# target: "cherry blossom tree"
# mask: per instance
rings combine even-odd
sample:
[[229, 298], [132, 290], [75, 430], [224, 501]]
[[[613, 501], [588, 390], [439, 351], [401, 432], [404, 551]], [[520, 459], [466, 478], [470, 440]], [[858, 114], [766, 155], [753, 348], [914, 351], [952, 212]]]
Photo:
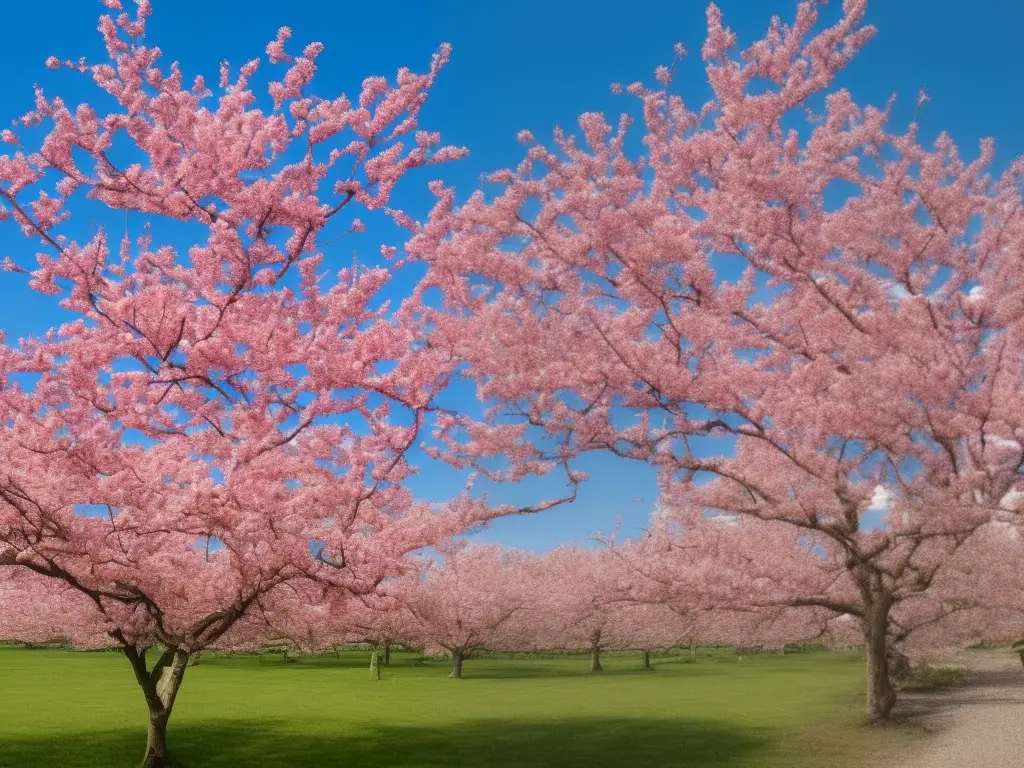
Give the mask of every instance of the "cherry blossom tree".
[[[831, 87], [836, 76], [869, 39], [864, 0], [845, 0], [839, 20], [823, 27], [818, 3], [802, 2], [791, 25], [774, 19], [765, 36], [741, 52], [715, 5], [708, 9], [708, 34], [701, 53], [713, 98], [693, 109], [673, 89], [673, 73], [684, 57], [656, 72], [656, 88], [636, 83], [623, 89], [638, 100], [644, 140], [638, 152], [627, 139], [630, 115], [611, 125], [597, 112], [579, 117], [580, 138], [558, 130], [550, 147], [521, 132], [528, 154], [517, 167], [492, 174], [497, 193], [478, 192], [458, 208], [452, 189], [442, 190], [433, 215], [409, 247], [430, 265], [432, 282], [444, 296], [432, 342], [462, 359], [496, 420], [546, 429], [555, 458], [598, 449], [658, 465], [673, 496], [729, 513], [781, 523], [825, 546], [856, 594], [839, 604], [816, 589], [804, 597], [819, 607], [858, 617], [867, 649], [868, 715], [874, 722], [889, 719], [895, 700], [886, 664], [894, 604], [931, 589], [943, 564], [993, 515], [1020, 515], [1024, 451], [1021, 397], [1020, 242], [1020, 162], [992, 177], [993, 144], [984, 141], [976, 160], [965, 161], [947, 134], [925, 147], [916, 124], [893, 127], [889, 108], [859, 107], [849, 92]], [[819, 564], [803, 558], [813, 577]], [[879, 512], [879, 486], [888, 499]]]
[[329, 588], [318, 598], [309, 599], [300, 593], [290, 594], [281, 619], [268, 618], [268, 623], [278, 623], [283, 626], [299, 625], [306, 628], [305, 642], [295, 644], [311, 651], [322, 651], [348, 645], [369, 645], [371, 649], [370, 671], [373, 679], [380, 679], [379, 665], [389, 666], [392, 647], [413, 636], [413, 618], [404, 603], [388, 592], [393, 588], [386, 583], [378, 589], [365, 595]]
[[[923, 487], [920, 497], [888, 496], [885, 510], [873, 506], [881, 495], [877, 490], [850, 511], [842, 503], [853, 484], [832, 479], [827, 484], [801, 471], [793, 472], [789, 459], [773, 449], [752, 472], [744, 462], [752, 460], [742, 439], [727, 477], [686, 490], [687, 502], [701, 509], [710, 507], [737, 516], [737, 525], [729, 527], [725, 548], [737, 547], [744, 557], [748, 576], [761, 581], [768, 593], [758, 598], [758, 604], [821, 608], [835, 616], [855, 616], [861, 624], [868, 656], [869, 704], [874, 702], [873, 719], [885, 719], [896, 701], [888, 661], [909, 636], [966, 605], [976, 580], [963, 580], [959, 565], [972, 561], [974, 549], [967, 547], [985, 517], [982, 510], [938, 506], [951, 498]], [[764, 495], [754, 502], [744, 485], [749, 478]], [[882, 519], [872, 527], [864, 521], [872, 512]], [[958, 644], [957, 635], [949, 634], [944, 639], [951, 646]], [[745, 602], [740, 590], [738, 604]]]
[[[680, 545], [680, 538], [665, 514], [654, 514], [644, 536], [620, 542], [613, 537], [599, 537], [621, 561], [631, 582], [630, 595], [641, 615], [653, 608], [655, 613], [642, 618], [641, 636], [651, 636], [651, 648], [669, 648], [688, 645], [690, 663], [696, 662], [696, 649], [699, 644], [729, 644], [721, 627], [723, 617], [735, 602], [730, 592], [728, 601], [723, 600], [720, 591], [709, 595], [709, 583], [723, 575], [732, 576], [728, 568], [721, 568], [716, 553], [709, 547], [693, 546], [694, 531], [685, 544]], [[717, 571], [713, 576], [709, 571], [703, 557], [710, 557]], [[636, 627], [640, 620], [630, 625]]]
[[1019, 528], [1004, 521], [994, 521], [979, 529], [939, 573], [936, 588], [901, 606], [895, 621], [899, 643], [912, 658], [926, 660], [947, 655], [950, 650], [977, 644], [1010, 646], [1024, 637], [1024, 609], [1022, 579], [1018, 565], [1024, 554], [1024, 541]]
[[622, 638], [629, 632], [616, 631], [621, 609], [630, 598], [632, 583], [620, 560], [607, 549], [585, 549], [573, 546], [562, 546], [543, 556], [536, 564], [538, 574], [534, 583], [540, 588], [532, 609], [538, 614], [537, 622], [543, 628], [536, 643], [539, 647], [589, 651], [591, 657], [590, 672], [602, 672], [601, 651], [609, 646], [639, 649], [638, 644]]
[[[34, 110], [1, 136], [12, 148], [0, 158], [0, 220], [25, 235], [36, 262], [7, 258], [5, 265], [41, 294], [55, 295], [71, 319], [43, 337], [0, 346], [0, 566], [30, 571], [82, 596], [112, 641], [128, 658], [149, 710], [145, 766], [168, 765], [167, 724], [191, 654], [227, 641], [237, 624], [272, 601], [273, 592], [313, 581], [355, 594], [369, 594], [383, 581], [409, 569], [405, 556], [497, 515], [518, 511], [464, 495], [440, 506], [416, 502], [403, 481], [416, 471], [412, 451], [441, 424], [438, 401], [457, 365], [447, 351], [428, 343], [429, 325], [419, 293], [404, 297], [391, 280], [402, 263], [393, 259], [373, 268], [331, 266], [321, 247], [328, 239], [364, 229], [352, 210], [383, 211], [404, 227], [412, 218], [387, 206], [393, 187], [409, 170], [461, 157], [464, 150], [440, 146], [438, 134], [417, 129], [420, 109], [450, 51], [443, 45], [423, 75], [402, 68], [394, 79], [367, 77], [356, 99], [313, 96], [312, 83], [323, 46], [313, 42], [296, 54], [283, 27], [266, 54], [282, 71], [261, 98], [249, 86], [261, 61], [222, 66], [216, 89], [200, 75], [192, 83], [144, 37], [151, 3], [138, 0], [135, 16], [122, 11], [120, 0], [103, 0], [116, 14], [99, 19], [108, 60], [95, 64], [50, 58], [48, 67], [76, 69], [95, 84], [102, 107], [68, 103], [37, 88]], [[476, 426], [454, 451], [433, 451], [460, 468], [505, 452], [515, 477], [548, 470], [550, 463], [536, 462], [519, 426]], [[92, 624], [77, 611], [67, 623], [70, 632]], [[102, 226], [88, 230], [82, 217], [98, 212]], [[259, 637], [258, 622], [249, 622], [244, 635]]]
[[[58, 581], [44, 578], [27, 570], [17, 569], [0, 569], [0, 641], [5, 641], [44, 645], [56, 643], [91, 649], [113, 647], [114, 642], [109, 635], [100, 614], [93, 610], [87, 598], [78, 591]], [[69, 621], [69, 617], [75, 617], [74, 625]]]
[[[338, 653], [343, 646], [367, 644], [371, 646], [371, 677], [380, 679], [378, 661], [389, 664], [390, 645], [409, 634], [408, 627], [411, 618], [402, 603], [383, 592], [387, 586], [361, 593], [310, 580], [289, 583], [263, 597], [255, 609], [238, 621], [215, 647], [223, 650], [249, 652], [282, 651], [287, 662], [291, 653], [306, 654], [320, 654], [332, 651]], [[412, 570], [414, 560], [405, 565]]]
[[[641, 573], [644, 599], [710, 609], [703, 615], [717, 642], [778, 647], [791, 643], [812, 641], [842, 647], [852, 645], [851, 628], [864, 622], [864, 606], [854, 570], [849, 567], [846, 554], [832, 538], [780, 521], [744, 514], [708, 516], [700, 505], [696, 508], [662, 504], [647, 536], [616, 548], [620, 555]], [[1011, 606], [1012, 580], [1002, 568], [993, 568], [991, 564], [1015, 560], [1009, 553], [1019, 534], [1009, 523], [989, 524], [978, 529], [962, 544], [937, 553], [926, 548], [949, 540], [937, 537], [919, 547], [905, 562], [884, 528], [862, 534], [884, 544], [892, 604], [882, 629], [887, 671], [890, 662], [909, 652], [919, 658], [985, 641], [1006, 640], [1005, 621], [992, 620]], [[884, 682], [895, 697], [891, 670]]]
[[525, 567], [527, 557], [522, 553], [493, 545], [453, 546], [444, 551], [444, 565], [432, 560], [425, 562], [422, 573], [406, 579], [392, 591], [395, 597], [406, 606], [412, 619], [408, 627], [407, 640], [427, 648], [438, 648], [450, 653], [452, 660], [451, 679], [462, 679], [463, 662], [476, 651], [484, 649], [517, 649], [523, 647], [523, 639], [510, 636], [509, 631], [517, 614], [525, 610], [532, 590], [528, 586], [531, 570]]
[[342, 612], [347, 631], [345, 635], [348, 642], [366, 643], [372, 647], [374, 656], [380, 655], [380, 663], [386, 666], [390, 664], [391, 652], [394, 646], [402, 644], [405, 639], [413, 637], [413, 618], [404, 604], [393, 595], [377, 593], [368, 597], [359, 596], [348, 600], [348, 604], [342, 606], [338, 609]]
[[621, 650], [640, 651], [643, 669], [652, 669], [651, 651], [667, 650], [683, 645], [690, 645], [690, 622], [666, 604], [655, 602], [631, 602], [617, 604], [612, 613], [612, 621], [607, 624], [602, 634], [603, 647]]
[[[630, 599], [640, 605], [666, 609], [674, 618], [661, 617], [655, 636], [665, 632], [673, 645], [691, 645], [691, 661], [696, 643], [751, 648], [783, 649], [787, 644], [831, 641], [837, 613], [806, 600], [811, 587], [835, 582], [835, 573], [827, 568], [822, 554], [807, 537], [794, 533], [794, 527], [725, 515], [707, 516], [700, 510], [687, 511], [662, 503], [643, 537], [619, 542], [609, 540], [609, 547], [631, 573]], [[826, 576], [819, 582], [812, 581], [810, 574], [820, 571]]]

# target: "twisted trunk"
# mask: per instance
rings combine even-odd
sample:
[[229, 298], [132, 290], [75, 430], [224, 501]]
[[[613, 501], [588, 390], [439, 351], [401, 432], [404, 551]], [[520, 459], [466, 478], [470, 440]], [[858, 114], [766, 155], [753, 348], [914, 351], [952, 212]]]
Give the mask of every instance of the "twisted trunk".
[[452, 650], [452, 668], [448, 678], [455, 679], [460, 679], [464, 676], [462, 672], [464, 656], [462, 652], [458, 650]]
[[172, 765], [167, 745], [167, 722], [170, 715], [160, 717], [151, 712], [147, 733], [147, 741], [146, 750], [142, 764], [142, 768], [165, 768]]
[[146, 648], [126, 646], [122, 649], [130, 662], [147, 704], [148, 713], [147, 742], [141, 768], [169, 768], [173, 765], [167, 742], [167, 728], [177, 694], [180, 689], [186, 669], [189, 665], [190, 654], [184, 650], [168, 648], [150, 671], [146, 664]]

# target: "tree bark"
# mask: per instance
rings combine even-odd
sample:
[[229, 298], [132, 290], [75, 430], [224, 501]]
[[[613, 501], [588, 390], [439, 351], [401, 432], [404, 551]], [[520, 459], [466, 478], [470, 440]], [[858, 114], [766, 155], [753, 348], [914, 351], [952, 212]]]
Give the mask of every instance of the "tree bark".
[[591, 650], [591, 657], [590, 672], [599, 672], [604, 670], [600, 659], [600, 645], [594, 644]]
[[697, 659], [696, 652], [696, 645], [692, 642], [689, 647], [689, 659], [690, 663], [696, 663]]
[[130, 662], [147, 704], [148, 712], [147, 744], [141, 768], [169, 768], [173, 765], [167, 743], [167, 728], [177, 694], [180, 689], [186, 669], [189, 665], [190, 653], [179, 649], [166, 649], [150, 671], [146, 664], [146, 649], [127, 645], [122, 649]]
[[889, 667], [888, 620], [891, 603], [886, 597], [866, 605], [863, 622], [867, 660], [867, 713], [871, 724], [883, 724], [890, 721], [896, 700], [896, 694], [892, 684]]
[[452, 651], [452, 667], [449, 678], [454, 679], [462, 679], [463, 675], [463, 662], [464, 658], [461, 651]]
[[371, 657], [370, 668], [370, 675], [372, 680], [380, 680], [381, 676], [379, 662], [378, 646], [374, 646]]
[[651, 669], [650, 652], [645, 649], [642, 653], [643, 667], [645, 669]]
[[390, 664], [391, 650], [391, 646], [389, 641], [385, 641], [384, 645], [383, 658], [383, 664], [386, 666]]
[[167, 745], [167, 725], [168, 717], [155, 718], [151, 712], [147, 733], [147, 743], [142, 768], [166, 768], [172, 765]]

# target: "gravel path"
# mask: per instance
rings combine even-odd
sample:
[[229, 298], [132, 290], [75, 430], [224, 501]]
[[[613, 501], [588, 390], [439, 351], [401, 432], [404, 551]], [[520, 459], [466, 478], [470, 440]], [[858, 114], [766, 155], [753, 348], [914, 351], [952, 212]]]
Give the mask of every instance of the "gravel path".
[[965, 655], [962, 662], [970, 671], [969, 684], [957, 690], [905, 695], [903, 710], [913, 716], [920, 717], [922, 723], [931, 733], [920, 748], [893, 768], [1024, 768], [1024, 670], [1017, 655], [1005, 652], [971, 652]]

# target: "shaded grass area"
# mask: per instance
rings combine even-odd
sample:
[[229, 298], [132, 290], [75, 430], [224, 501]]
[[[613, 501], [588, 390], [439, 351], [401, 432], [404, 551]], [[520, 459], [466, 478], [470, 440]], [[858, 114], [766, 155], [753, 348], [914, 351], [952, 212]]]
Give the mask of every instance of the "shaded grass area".
[[[235, 656], [207, 658], [189, 670], [170, 727], [170, 741], [178, 761], [190, 768], [303, 768], [343, 766], [366, 768], [518, 768], [630, 766], [641, 768], [789, 768], [873, 765], [873, 758], [909, 737], [862, 726], [862, 659], [854, 653], [747, 654], [740, 663], [729, 653], [704, 654], [696, 665], [673, 657], [656, 658], [653, 671], [642, 670], [638, 654], [608, 655], [604, 674], [588, 674], [585, 656], [468, 660], [463, 681], [446, 679], [446, 663], [397, 653], [380, 682], [370, 681], [365, 653], [346, 652], [339, 658], [323, 656], [286, 664], [278, 657]], [[136, 765], [144, 744], [145, 711], [126, 660], [118, 654], [0, 648], [0, 767], [130, 768]]]

